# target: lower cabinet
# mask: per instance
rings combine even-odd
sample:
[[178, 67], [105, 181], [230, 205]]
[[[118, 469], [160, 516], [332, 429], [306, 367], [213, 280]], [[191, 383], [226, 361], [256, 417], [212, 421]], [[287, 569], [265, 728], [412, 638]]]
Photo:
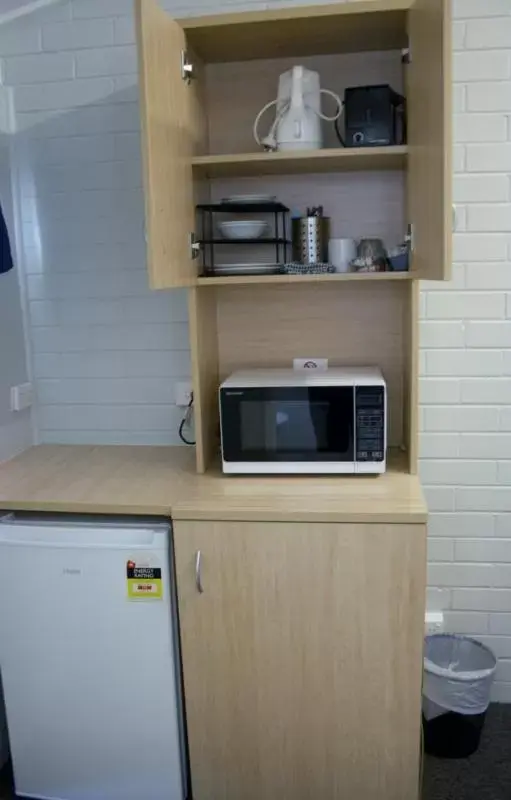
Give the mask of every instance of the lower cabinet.
[[186, 709], [194, 800], [413, 800], [418, 797], [420, 751], [420, 707], [425, 596], [426, 526], [415, 524], [259, 523], [241, 522], [176, 521], [174, 534]]

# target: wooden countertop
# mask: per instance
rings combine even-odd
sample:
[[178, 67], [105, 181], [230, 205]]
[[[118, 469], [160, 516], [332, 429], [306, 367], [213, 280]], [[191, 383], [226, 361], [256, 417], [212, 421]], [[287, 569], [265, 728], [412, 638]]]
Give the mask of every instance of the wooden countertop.
[[218, 468], [203, 476], [195, 476], [187, 484], [187, 490], [173, 508], [173, 519], [211, 519], [273, 521], [320, 521], [421, 523], [427, 521], [427, 508], [418, 477], [404, 473], [404, 458], [398, 453], [390, 457], [388, 472], [381, 476], [295, 477], [282, 476], [262, 477], [224, 477]]
[[321, 521], [423, 523], [427, 518], [427, 510], [418, 477], [405, 474], [399, 457], [391, 460], [388, 472], [380, 477], [224, 477], [218, 469], [201, 476], [195, 473], [194, 449], [183, 447], [105, 446], [40, 445], [0, 465], [0, 509], [39, 512], [117, 514], [171, 516], [175, 519], [211, 519], [273, 521]]
[[173, 504], [179, 497], [184, 479], [191, 474], [195, 466], [195, 455], [192, 448], [180, 447], [42, 445], [31, 448], [15, 458], [0, 465], [0, 509], [51, 512], [148, 515], [169, 516]]

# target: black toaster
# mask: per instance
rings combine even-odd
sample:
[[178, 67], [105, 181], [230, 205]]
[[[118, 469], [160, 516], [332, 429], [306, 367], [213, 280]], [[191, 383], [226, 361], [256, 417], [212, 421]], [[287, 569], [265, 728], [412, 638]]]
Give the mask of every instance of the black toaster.
[[401, 145], [406, 143], [406, 102], [404, 97], [396, 92], [388, 85], [377, 85], [347, 88], [344, 95], [345, 133], [345, 147], [360, 147]]

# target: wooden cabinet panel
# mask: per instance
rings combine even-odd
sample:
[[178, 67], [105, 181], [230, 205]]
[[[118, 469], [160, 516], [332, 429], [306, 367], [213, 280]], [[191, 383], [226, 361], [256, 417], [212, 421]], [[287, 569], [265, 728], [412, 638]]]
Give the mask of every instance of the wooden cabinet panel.
[[192, 285], [196, 281], [197, 267], [190, 254], [189, 235], [195, 229], [195, 218], [191, 161], [198, 130], [190, 88], [182, 78], [181, 69], [182, 52], [186, 50], [185, 34], [179, 24], [160, 8], [155, 0], [135, 0], [138, 44], [140, 96], [146, 213], [147, 258], [151, 287], [157, 289]]
[[[174, 532], [185, 691], [194, 800], [303, 800], [361, 798], [368, 800], [411, 800], [418, 795], [421, 681], [425, 583], [425, 526], [299, 523], [176, 522]], [[196, 554], [200, 551], [203, 594], [196, 587]]]
[[409, 11], [409, 27], [410, 63], [408, 67], [408, 127], [409, 161], [408, 183], [410, 220], [414, 226], [413, 259], [412, 266], [415, 276], [424, 279], [449, 279], [451, 274], [452, 249], [452, 126], [451, 89], [451, 0], [416, 0]]

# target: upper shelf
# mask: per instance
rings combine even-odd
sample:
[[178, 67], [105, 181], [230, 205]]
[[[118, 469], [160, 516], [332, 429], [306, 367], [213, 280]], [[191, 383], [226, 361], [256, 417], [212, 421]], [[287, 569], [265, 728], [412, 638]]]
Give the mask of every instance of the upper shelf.
[[179, 20], [185, 32], [189, 47], [206, 63], [243, 61], [257, 59], [308, 56], [306, 55], [358, 52], [377, 50], [397, 50], [407, 46], [407, 13], [414, 0], [358, 0], [354, 2], [307, 7], [303, 6], [271, 10], [219, 15]]
[[262, 152], [239, 154], [195, 156], [191, 161], [195, 173], [210, 178], [296, 174], [330, 172], [406, 170], [408, 150], [407, 146], [392, 146], [387, 147], [355, 148], [338, 148], [303, 151]]
[[331, 282], [338, 283], [356, 281], [371, 283], [377, 281], [412, 281], [415, 277], [414, 272], [393, 272], [389, 271], [379, 273], [357, 272], [316, 274], [312, 273], [299, 275], [291, 274], [259, 275], [243, 275], [200, 277], [196, 280], [198, 286], [242, 285], [281, 284], [320, 283], [327, 283]]

